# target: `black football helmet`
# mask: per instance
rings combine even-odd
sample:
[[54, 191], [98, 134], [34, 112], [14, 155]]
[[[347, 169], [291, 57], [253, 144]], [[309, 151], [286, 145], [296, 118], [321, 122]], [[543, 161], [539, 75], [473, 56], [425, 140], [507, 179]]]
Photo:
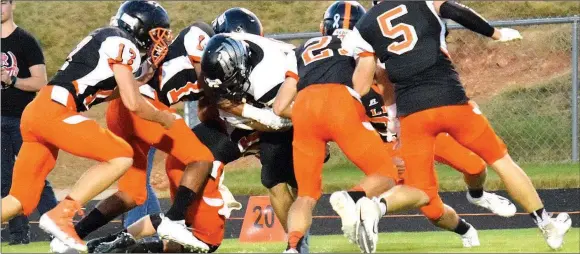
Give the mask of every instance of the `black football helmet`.
[[216, 93], [220, 96], [227, 98], [236, 102], [241, 102], [245, 99], [246, 93], [250, 89], [249, 77], [251, 70], [251, 65], [249, 64], [250, 52], [248, 44], [242, 41], [231, 38], [222, 34], [218, 34], [211, 38], [207, 44], [204, 50], [201, 62], [201, 68], [204, 75], [204, 80], [208, 88]]
[[143, 51], [147, 51], [153, 63], [156, 65], [164, 58], [167, 52], [167, 47], [171, 40], [170, 20], [167, 12], [161, 5], [154, 1], [136, 0], [131, 0], [122, 3], [116, 15], [111, 21], [111, 25], [116, 26], [130, 34], [135, 40], [138, 47]]
[[248, 33], [256, 35], [263, 36], [263, 27], [260, 21], [256, 15], [252, 12], [247, 9], [238, 7], [236, 8], [232, 8], [227, 10], [219, 16], [212, 22], [212, 26], [216, 34], [222, 33], [241, 32]]
[[352, 30], [357, 22], [357, 21], [361, 19], [366, 12], [365, 8], [362, 5], [355, 1], [337, 1], [327, 8], [322, 21], [320, 25], [321, 33], [327, 36], [335, 35], [335, 31], [338, 29], [348, 30]]

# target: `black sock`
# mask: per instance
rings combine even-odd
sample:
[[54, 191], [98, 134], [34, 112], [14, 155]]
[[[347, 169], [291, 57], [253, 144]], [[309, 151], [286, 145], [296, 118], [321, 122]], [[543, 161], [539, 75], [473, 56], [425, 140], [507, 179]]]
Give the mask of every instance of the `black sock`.
[[472, 198], [481, 198], [483, 195], [483, 189], [469, 189], [469, 193]]
[[110, 222], [110, 221], [114, 219], [109, 217], [105, 215], [95, 208], [86, 216], [79, 221], [75, 226], [75, 230], [81, 239], [84, 238], [91, 233]]
[[541, 222], [545, 219], [549, 217], [549, 216], [545, 210], [544, 208], [540, 208], [534, 212], [530, 213], [530, 215], [536, 224], [540, 223]]
[[187, 209], [192, 202], [194, 201], [196, 194], [194, 191], [184, 186], [179, 186], [176, 193], [174, 201], [171, 207], [167, 213], [166, 212], [166, 217], [174, 221], [184, 220]]
[[348, 191], [349, 196], [353, 199], [355, 203], [361, 198], [366, 196], [366, 193], [363, 191]]
[[156, 231], [158, 227], [162, 221], [160, 214], [152, 214], [151, 216], [150, 214], [150, 219], [153, 226]]
[[462, 219], [460, 217], [459, 222], [454, 232], [460, 235], [465, 235], [463, 234], [467, 233], [471, 226]]

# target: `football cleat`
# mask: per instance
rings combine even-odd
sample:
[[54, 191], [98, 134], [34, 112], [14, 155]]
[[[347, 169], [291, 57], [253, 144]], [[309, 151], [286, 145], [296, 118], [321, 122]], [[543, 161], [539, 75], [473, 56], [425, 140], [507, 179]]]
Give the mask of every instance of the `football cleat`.
[[134, 239], [132, 235], [131, 235], [127, 233], [123, 232], [119, 234], [118, 233], [116, 238], [112, 241], [106, 242], [102, 242], [94, 249], [94, 253], [119, 253], [126, 252], [127, 249], [137, 244], [136, 240]]
[[378, 223], [381, 217], [381, 211], [377, 199], [370, 199], [366, 197], [362, 197], [356, 204], [356, 212], [358, 219], [356, 222], [356, 240], [359, 247], [363, 253], [375, 253], [378, 240]]
[[463, 235], [460, 236], [463, 244], [463, 247], [468, 248], [479, 246], [480, 246], [480, 243], [477, 231], [470, 223], [470, 229]]
[[468, 201], [473, 204], [488, 210], [497, 215], [504, 217], [511, 217], [515, 215], [516, 211], [516, 206], [508, 199], [493, 193], [483, 192], [483, 196], [479, 198], [472, 198], [468, 191], [466, 195]]
[[112, 234], [108, 235], [108, 236], [97, 238], [87, 241], [87, 246], [89, 254], [90, 253], [94, 253], [96, 248], [102, 243], [111, 242], [115, 240], [119, 236], [123, 233], [122, 232], [118, 232], [120, 233]]
[[157, 232], [161, 239], [173, 241], [185, 247], [185, 248], [195, 252], [202, 252], [204, 253], [209, 251], [209, 246], [195, 237], [190, 230], [186, 227], [184, 220], [178, 221], [173, 221], [168, 218], [162, 215], [162, 221], [158, 227]]
[[566, 213], [561, 213], [555, 218], [551, 218], [546, 223], [542, 223], [538, 224], [538, 226], [542, 232], [545, 239], [550, 248], [557, 250], [561, 248], [564, 242], [564, 237], [567, 232], [570, 228], [572, 224], [570, 216]]
[[42, 215], [39, 221], [39, 227], [68, 246], [80, 252], [87, 252], [87, 247], [83, 240], [79, 237], [74, 228], [73, 221], [73, 217], [78, 213], [82, 215], [81, 205], [76, 201], [68, 199], [63, 199], [56, 207]]
[[357, 221], [356, 210], [356, 205], [354, 201], [346, 191], [338, 191], [333, 193], [330, 197], [330, 203], [334, 211], [340, 216], [342, 224], [342, 229], [344, 236], [348, 239], [350, 243], [356, 243], [356, 236], [355, 229]]

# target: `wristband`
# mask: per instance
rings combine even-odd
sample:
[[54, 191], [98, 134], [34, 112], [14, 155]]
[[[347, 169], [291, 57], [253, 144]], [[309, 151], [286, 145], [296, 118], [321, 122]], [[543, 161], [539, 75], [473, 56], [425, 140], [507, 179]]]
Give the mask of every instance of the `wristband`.
[[16, 76], [12, 76], [11, 79], [11, 84], [8, 86], [14, 86], [16, 84], [17, 78]]
[[262, 110], [253, 106], [249, 104], [244, 104], [244, 106], [242, 112], [242, 117], [250, 118], [254, 120], [258, 120], [260, 118], [262, 111]]

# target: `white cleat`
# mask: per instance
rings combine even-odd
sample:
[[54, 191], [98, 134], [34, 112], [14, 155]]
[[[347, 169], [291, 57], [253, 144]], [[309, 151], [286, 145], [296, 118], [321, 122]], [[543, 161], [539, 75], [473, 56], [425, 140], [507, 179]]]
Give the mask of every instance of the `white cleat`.
[[54, 238], [50, 243], [50, 252], [53, 253], [59, 253], [74, 254], [78, 254], [79, 252], [75, 249], [71, 248], [63, 242], [57, 238]]
[[289, 250], [286, 250], [282, 253], [300, 253], [295, 249], [288, 249]]
[[561, 213], [555, 218], [550, 218], [549, 222], [548, 222], [543, 225], [537, 225], [541, 230], [546, 241], [550, 248], [557, 250], [561, 248], [564, 242], [564, 237], [567, 232], [570, 228], [572, 224], [570, 216], [566, 213]]
[[375, 253], [378, 240], [378, 223], [381, 217], [381, 211], [377, 199], [370, 199], [366, 197], [362, 197], [356, 204], [356, 212], [358, 219], [356, 222], [356, 237], [357, 243], [359, 247], [363, 253]]
[[497, 215], [504, 217], [511, 217], [515, 215], [516, 211], [516, 206], [508, 199], [493, 193], [483, 192], [483, 196], [479, 198], [472, 198], [468, 191], [466, 195], [468, 201], [473, 204], [488, 210]]
[[478, 233], [476, 229], [470, 224], [470, 229], [463, 235], [460, 236], [463, 244], [463, 247], [468, 248], [480, 246], [480, 242], [478, 237]]
[[356, 206], [354, 201], [346, 191], [338, 191], [333, 193], [330, 197], [330, 203], [334, 211], [340, 216], [342, 224], [342, 229], [344, 235], [349, 241], [351, 243], [356, 244], [356, 235], [355, 230], [357, 221]]
[[158, 227], [157, 230], [158, 235], [163, 239], [173, 241], [183, 246], [192, 251], [201, 252], [205, 253], [209, 251], [209, 246], [195, 237], [190, 230], [186, 227], [184, 220], [178, 221], [173, 221], [168, 218], [162, 215], [162, 221]]

